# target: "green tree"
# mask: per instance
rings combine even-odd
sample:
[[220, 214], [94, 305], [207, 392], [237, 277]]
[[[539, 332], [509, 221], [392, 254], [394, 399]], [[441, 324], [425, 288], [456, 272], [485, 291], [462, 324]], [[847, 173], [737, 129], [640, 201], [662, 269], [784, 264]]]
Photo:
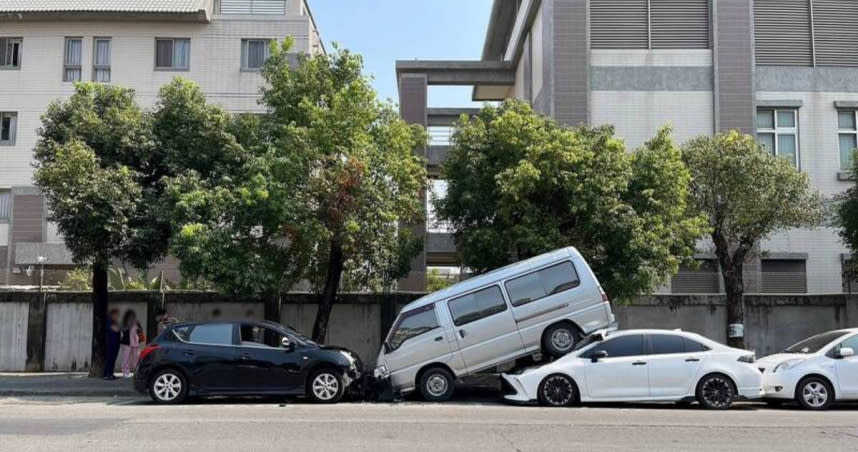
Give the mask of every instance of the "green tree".
[[113, 260], [120, 260], [142, 268], [165, 253], [170, 229], [159, 217], [153, 207], [158, 190], [154, 182], [155, 168], [148, 163], [155, 149], [147, 117], [135, 102], [133, 91], [119, 87], [89, 83], [75, 84], [75, 92], [67, 101], [51, 103], [43, 117], [37, 144], [35, 148], [35, 182], [46, 198], [51, 213], [50, 219], [56, 222], [75, 261], [91, 266], [93, 299], [92, 354], [90, 376], [101, 376], [105, 354], [105, 327], [107, 319], [108, 289], [108, 267]]
[[486, 107], [472, 119], [462, 118], [454, 132], [452, 148], [443, 169], [448, 183], [447, 197], [435, 203], [439, 216], [453, 225], [464, 265], [479, 273], [561, 247], [573, 245], [587, 258], [608, 293], [620, 299], [627, 299], [650, 290], [678, 270], [679, 264], [692, 256], [696, 239], [702, 235], [702, 219], [687, 213], [687, 189], [690, 177], [681, 160], [681, 151], [672, 143], [668, 127], [635, 153], [627, 153], [623, 141], [615, 137], [611, 127], [569, 129], [533, 112], [528, 104], [518, 101], [508, 101], [498, 107]]
[[[766, 152], [752, 136], [730, 131], [711, 136], [699, 137], [687, 143], [683, 149], [683, 156], [692, 174], [691, 195], [693, 207], [708, 219], [710, 235], [720, 267], [726, 290], [728, 306], [728, 325], [743, 324], [744, 319], [743, 296], [744, 290], [743, 267], [748, 260], [759, 254], [759, 241], [775, 233], [793, 228], [818, 226], [823, 217], [823, 197], [812, 186], [808, 176], [794, 168], [790, 162]], [[728, 334], [728, 343], [732, 346], [744, 348], [744, 340], [740, 337], [732, 337]]]
[[337, 48], [332, 54], [300, 55], [296, 66], [288, 53], [290, 42], [274, 46], [262, 72], [269, 85], [263, 90], [263, 102], [269, 108], [273, 143], [282, 153], [294, 153], [303, 175], [299, 192], [306, 211], [312, 214], [308, 222], [299, 226], [312, 250], [305, 276], [321, 293], [312, 335], [315, 340], [325, 341], [329, 317], [339, 288], [378, 290], [392, 285], [395, 279], [407, 273], [410, 259], [419, 252], [422, 242], [399, 227], [399, 223], [417, 222], [425, 210], [419, 194], [426, 186], [425, 165], [412, 151], [426, 142], [427, 136], [422, 128], [405, 124], [389, 102], [381, 102], [371, 86], [371, 80], [362, 73], [362, 57]]
[[[853, 185], [850, 189], [838, 196], [838, 200], [836, 220], [837, 224], [840, 228], [839, 234], [843, 242], [854, 257], [858, 251], [858, 185]], [[843, 272], [844, 276], [850, 280], [854, 280], [858, 274], [858, 259], [852, 258], [845, 262]], [[851, 172], [854, 180], [858, 172], [858, 150], [853, 151]]]

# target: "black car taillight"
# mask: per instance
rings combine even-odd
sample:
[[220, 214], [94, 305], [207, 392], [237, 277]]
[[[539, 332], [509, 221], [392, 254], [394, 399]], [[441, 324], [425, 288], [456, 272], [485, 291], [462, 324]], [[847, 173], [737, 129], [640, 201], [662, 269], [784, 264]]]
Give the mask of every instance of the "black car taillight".
[[150, 344], [140, 352], [139, 359], [139, 361], [142, 361], [146, 356], [159, 349], [160, 349], [160, 346], [156, 344]]

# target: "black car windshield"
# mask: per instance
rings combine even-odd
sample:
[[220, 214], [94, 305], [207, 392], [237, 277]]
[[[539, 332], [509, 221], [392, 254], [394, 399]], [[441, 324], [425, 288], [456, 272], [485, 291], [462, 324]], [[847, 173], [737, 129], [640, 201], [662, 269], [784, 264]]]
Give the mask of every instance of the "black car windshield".
[[819, 351], [830, 343], [847, 334], [847, 332], [837, 331], [816, 335], [795, 344], [786, 349], [784, 353], [812, 354]]
[[297, 330], [290, 326], [284, 326], [287, 332], [294, 337], [300, 342], [304, 345], [318, 345], [317, 343], [297, 331]]

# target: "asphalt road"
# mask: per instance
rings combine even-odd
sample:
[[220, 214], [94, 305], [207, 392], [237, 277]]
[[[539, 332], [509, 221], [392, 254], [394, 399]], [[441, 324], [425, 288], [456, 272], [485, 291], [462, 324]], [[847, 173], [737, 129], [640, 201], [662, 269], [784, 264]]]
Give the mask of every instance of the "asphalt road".
[[164, 451], [277, 450], [302, 451], [453, 451], [668, 450], [767, 451], [776, 450], [815, 451], [858, 450], [858, 406], [847, 406], [823, 413], [810, 413], [789, 408], [773, 410], [757, 405], [742, 404], [727, 412], [712, 412], [694, 408], [678, 408], [672, 405], [628, 405], [557, 409], [505, 406], [486, 399], [435, 405], [412, 402], [393, 404], [349, 403], [329, 406], [252, 400], [209, 400], [181, 406], [158, 406], [135, 398], [67, 398], [26, 397], [22, 398], [0, 398], [0, 449], [9, 451], [132, 450]]

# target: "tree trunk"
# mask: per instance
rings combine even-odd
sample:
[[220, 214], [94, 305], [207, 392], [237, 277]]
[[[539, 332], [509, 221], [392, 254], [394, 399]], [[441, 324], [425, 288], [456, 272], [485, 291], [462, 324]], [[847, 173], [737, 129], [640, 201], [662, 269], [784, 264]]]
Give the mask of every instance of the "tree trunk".
[[281, 321], [281, 299], [279, 293], [270, 293], [264, 295], [264, 320], [280, 323]]
[[743, 262], [733, 263], [732, 268], [722, 270], [724, 279], [727, 302], [727, 321], [728, 325], [727, 330], [727, 345], [738, 348], [745, 348], [744, 339], [744, 334], [740, 337], [730, 337], [730, 325], [737, 324], [744, 325], [744, 317], [743, 294], [744, 290], [743, 271]]
[[92, 284], [93, 289], [92, 298], [93, 305], [92, 310], [92, 343], [91, 358], [89, 378], [102, 378], [106, 356], [106, 327], [108, 316], [108, 275], [107, 264], [103, 263], [93, 263]]
[[328, 267], [328, 271], [323, 292], [318, 304], [318, 309], [313, 329], [313, 340], [319, 343], [324, 343], [326, 339], [329, 318], [337, 293], [340, 284], [344, 263], [342, 245], [338, 240], [334, 240], [331, 244], [329, 254]]

